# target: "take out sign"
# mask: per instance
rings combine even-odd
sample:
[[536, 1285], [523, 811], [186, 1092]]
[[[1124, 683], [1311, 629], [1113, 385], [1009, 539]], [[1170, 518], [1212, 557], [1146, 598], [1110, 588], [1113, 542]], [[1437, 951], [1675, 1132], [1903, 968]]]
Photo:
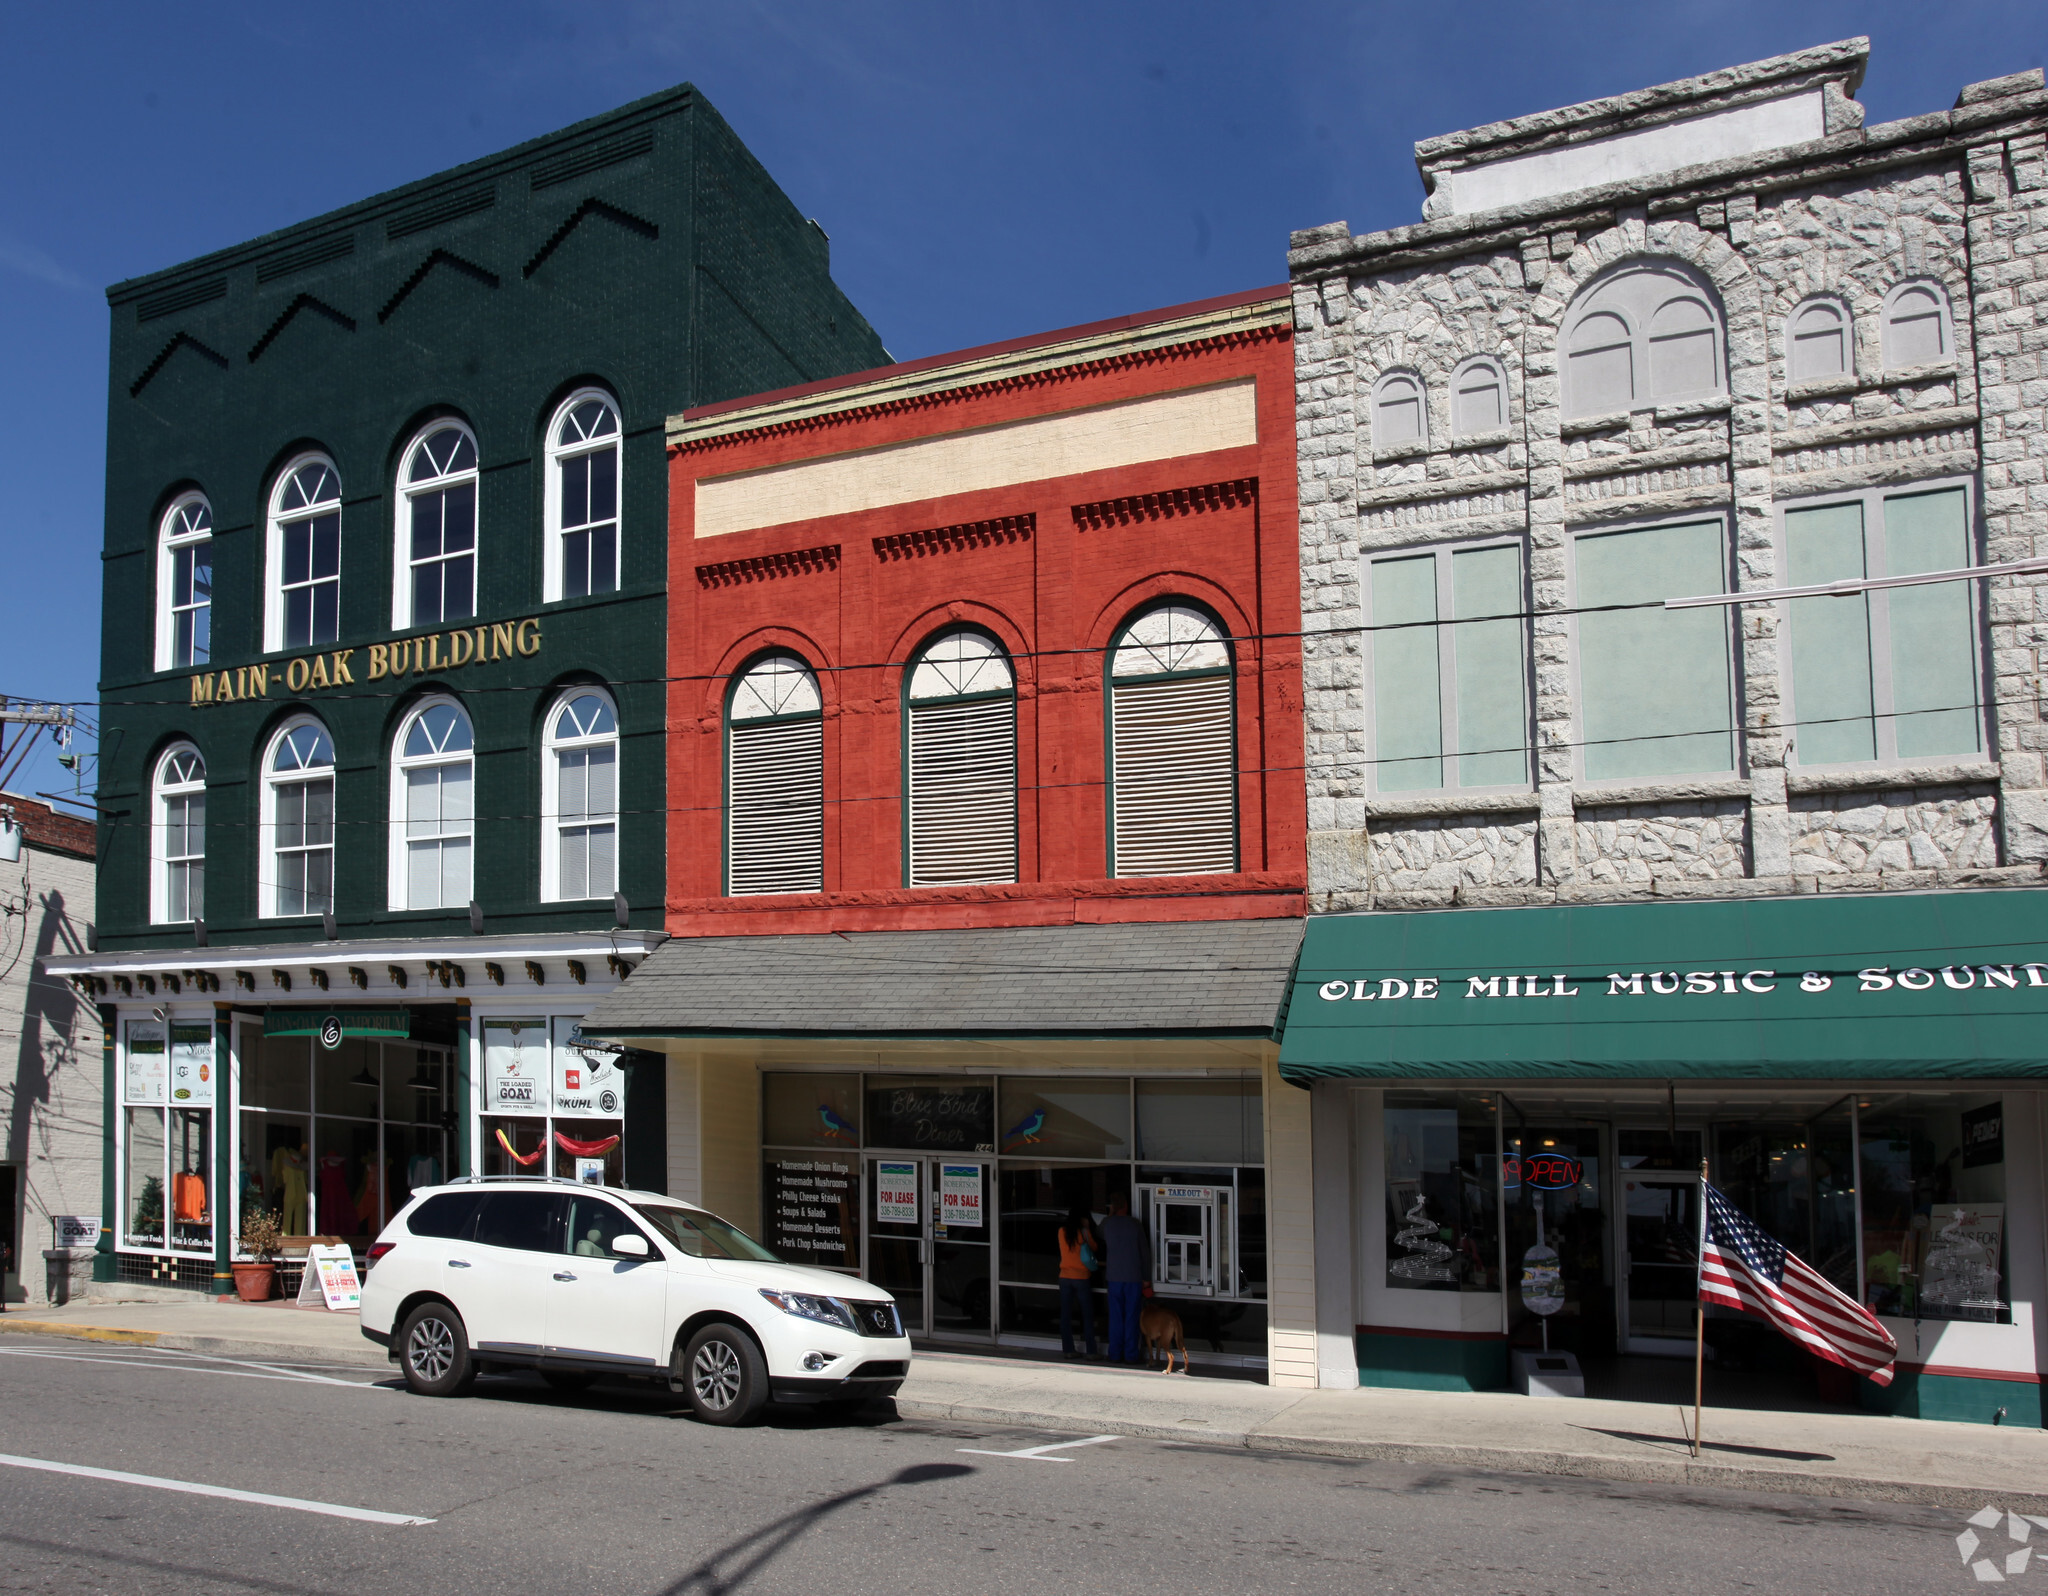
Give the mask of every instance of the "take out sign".
[[1828, 992], [1839, 983], [1856, 982], [1852, 990], [1863, 993], [1928, 991], [1938, 986], [1955, 991], [2048, 987], [2048, 963], [2023, 963], [1901, 968], [1872, 966], [1849, 974], [1817, 971], [1785, 972], [1769, 969], [1611, 972], [1603, 976], [1564, 973], [1538, 974], [1337, 978], [1322, 982], [1317, 995], [1326, 1002], [1428, 1000], [1457, 995], [1465, 999], [1570, 998], [1589, 993], [1602, 996], [1655, 997], [1767, 994], [1783, 989], [1812, 994]]

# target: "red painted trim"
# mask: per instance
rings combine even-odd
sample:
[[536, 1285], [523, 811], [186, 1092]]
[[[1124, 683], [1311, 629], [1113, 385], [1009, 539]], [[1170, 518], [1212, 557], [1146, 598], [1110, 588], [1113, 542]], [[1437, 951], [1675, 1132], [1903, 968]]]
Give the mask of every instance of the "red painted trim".
[[1943, 1377], [1975, 1379], [2038, 1384], [2043, 1383], [2040, 1373], [1993, 1370], [1956, 1366], [1899, 1362], [1895, 1366], [1897, 1372], [1933, 1375]]
[[1132, 330], [1187, 316], [1268, 301], [1284, 301], [1290, 297], [1290, 284], [1283, 284], [1201, 300], [959, 350], [685, 410], [684, 419], [703, 419], [768, 403], [810, 396], [879, 380], [892, 375], [907, 375], [972, 360], [1122, 330]]
[[1400, 1327], [1357, 1325], [1355, 1333], [1362, 1334], [1458, 1341], [1493, 1342], [1505, 1342], [1507, 1338], [1503, 1332], [1466, 1332]]

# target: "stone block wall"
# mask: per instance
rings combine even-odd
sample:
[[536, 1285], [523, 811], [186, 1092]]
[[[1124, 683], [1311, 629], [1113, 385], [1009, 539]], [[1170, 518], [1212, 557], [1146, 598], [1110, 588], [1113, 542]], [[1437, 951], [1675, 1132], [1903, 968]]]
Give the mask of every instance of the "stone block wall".
[[[1971, 89], [1956, 111], [1867, 129], [1847, 119], [1791, 166], [1780, 152], [1354, 239], [1342, 223], [1294, 235], [1311, 912], [1677, 894], [1883, 888], [1962, 879], [2010, 884], [2048, 879], [2048, 739], [2040, 682], [2048, 656], [2048, 576], [2000, 576], [1979, 582], [1986, 732], [1976, 756], [1886, 770], [1802, 771], [1785, 732], [1792, 715], [1780, 604], [1756, 603], [1731, 612], [1742, 749], [1735, 771], [1586, 787], [1580, 764], [1570, 565], [1579, 532], [1718, 513], [1729, 523], [1730, 582], [1736, 591], [1786, 586], [1777, 543], [1785, 503], [1902, 484], [1968, 485], [1984, 563], [2048, 554], [2048, 96], [2029, 75]], [[1507, 536], [1521, 539], [1528, 587], [1528, 702], [1535, 780], [1519, 814], [1501, 811], [1502, 795], [1375, 793], [1362, 559], [1380, 551]], [[1721, 302], [1726, 392], [1708, 399], [1573, 420], [1564, 415], [1559, 341], [1575, 298], [1611, 268], [1642, 257], [1680, 262], [1707, 279]], [[1886, 296], [1904, 283], [1930, 283], [1947, 298], [1947, 353], [1940, 361], [1885, 367]], [[1851, 369], [1837, 378], [1790, 382], [1788, 319], [1816, 294], [1843, 305], [1852, 323]], [[1507, 375], [1508, 428], [1468, 440], [1452, 438], [1449, 374], [1475, 353], [1494, 358]], [[1370, 413], [1374, 384], [1395, 370], [1419, 376], [1428, 396], [1426, 439], [1390, 449], [1374, 443]]]

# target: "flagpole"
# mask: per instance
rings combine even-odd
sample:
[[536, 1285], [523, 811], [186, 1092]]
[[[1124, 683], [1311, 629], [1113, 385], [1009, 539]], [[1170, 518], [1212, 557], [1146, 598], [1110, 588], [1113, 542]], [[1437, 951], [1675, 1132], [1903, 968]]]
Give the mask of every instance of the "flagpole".
[[1704, 1156], [1700, 1164], [1699, 1207], [1699, 1234], [1696, 1240], [1696, 1345], [1695, 1372], [1695, 1410], [1692, 1431], [1692, 1455], [1696, 1460], [1701, 1454], [1701, 1418], [1703, 1402], [1704, 1322], [1704, 1300], [1700, 1293], [1704, 1248], [1708, 1166]]

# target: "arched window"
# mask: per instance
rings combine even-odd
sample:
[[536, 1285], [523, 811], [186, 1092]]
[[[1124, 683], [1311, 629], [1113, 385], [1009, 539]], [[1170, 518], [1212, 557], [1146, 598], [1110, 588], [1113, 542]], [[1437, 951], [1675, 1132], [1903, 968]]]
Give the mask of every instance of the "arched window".
[[940, 636], [922, 649], [908, 679], [906, 715], [907, 843], [906, 884], [913, 887], [1017, 880], [1016, 704], [1013, 672], [1000, 646], [982, 633], [960, 629]]
[[1480, 357], [1466, 361], [1456, 369], [1451, 380], [1453, 435], [1463, 438], [1499, 430], [1507, 425], [1508, 416], [1505, 375], [1499, 364], [1490, 358]]
[[1883, 327], [1883, 357], [1885, 369], [1889, 370], [1939, 362], [1952, 358], [1953, 344], [1947, 301], [1939, 288], [1931, 283], [1919, 282], [1896, 286], [1886, 298]]
[[1229, 645], [1211, 616], [1184, 603], [1169, 603], [1145, 612], [1126, 625], [1112, 644], [1109, 667], [1111, 786], [1110, 874], [1121, 877], [1229, 872], [1238, 868], [1233, 690]]
[[1566, 417], [1590, 416], [1713, 395], [1725, 389], [1723, 339], [1718, 301], [1708, 286], [1692, 272], [1673, 263], [1645, 263], [1628, 266], [1596, 282], [1575, 301], [1564, 320]]
[[155, 868], [151, 888], [151, 920], [160, 924], [183, 923], [199, 920], [204, 916], [205, 832], [205, 767], [196, 747], [181, 743], [167, 750], [158, 761], [154, 783]]
[[727, 710], [727, 893], [732, 896], [822, 891], [823, 816], [822, 701], [816, 676], [803, 660], [791, 654], [774, 654], [754, 662], [734, 684]]
[[407, 450], [400, 474], [401, 487], [397, 519], [397, 565], [393, 593], [393, 626], [401, 628], [467, 618], [476, 614], [478, 451], [473, 435], [460, 423], [440, 422], [426, 429]]
[[610, 697], [592, 688], [573, 688], [558, 703], [547, 722], [543, 809], [542, 899], [552, 902], [608, 898], [617, 890], [618, 804], [618, 721]]
[[599, 390], [584, 390], [570, 396], [557, 411], [548, 433], [547, 541], [544, 557], [544, 598], [548, 601], [616, 591], [620, 585], [619, 496], [621, 473], [621, 425], [615, 400]]
[[391, 822], [390, 903], [393, 909], [433, 909], [465, 906], [472, 897], [472, 837], [474, 821], [474, 738], [469, 718], [452, 699], [432, 698], [419, 705], [401, 726], [394, 751]]
[[333, 463], [321, 456], [306, 456], [289, 464], [272, 495], [268, 529], [265, 646], [268, 651], [315, 646], [338, 639], [339, 553], [341, 527], [341, 488]]
[[211, 547], [213, 524], [209, 505], [203, 495], [193, 491], [174, 500], [161, 519], [159, 537], [156, 669], [165, 670], [208, 663], [210, 654]]
[[308, 717], [281, 726], [267, 752], [264, 765], [262, 844], [267, 866], [258, 887], [262, 896], [261, 913], [274, 918], [332, 912], [335, 838], [335, 762], [332, 742], [325, 728]]
[[1423, 387], [1419, 379], [1411, 373], [1395, 372], [1381, 378], [1373, 391], [1373, 447], [1381, 451], [1426, 443], [1426, 411]]
[[1823, 298], [1806, 301], [1794, 309], [1786, 324], [1788, 383], [1794, 384], [1840, 376], [1850, 372], [1850, 321], [1844, 308], [1837, 300]]

